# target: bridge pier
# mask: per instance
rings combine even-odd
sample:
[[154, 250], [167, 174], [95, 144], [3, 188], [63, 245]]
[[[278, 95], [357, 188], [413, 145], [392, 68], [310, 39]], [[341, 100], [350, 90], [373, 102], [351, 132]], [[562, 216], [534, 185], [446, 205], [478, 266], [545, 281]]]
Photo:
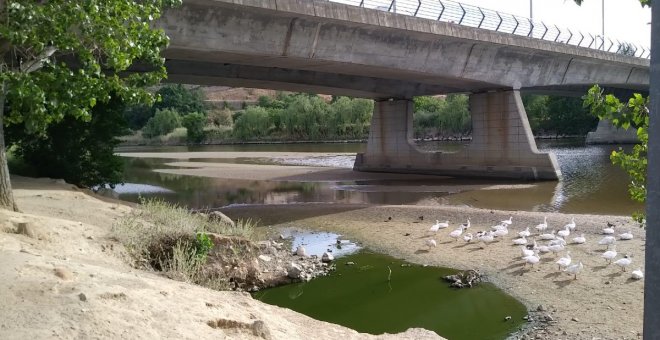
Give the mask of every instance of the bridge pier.
[[422, 151], [415, 146], [413, 140], [413, 100], [400, 100], [380, 101], [375, 103], [366, 152], [357, 155], [354, 167], [356, 171], [406, 173], [445, 175], [461, 177], [501, 178], [547, 180], [557, 180], [561, 175], [557, 161], [553, 154], [538, 152], [520, 96], [519, 91], [502, 91], [470, 95], [470, 110], [472, 118], [472, 142], [463, 150], [453, 153]]

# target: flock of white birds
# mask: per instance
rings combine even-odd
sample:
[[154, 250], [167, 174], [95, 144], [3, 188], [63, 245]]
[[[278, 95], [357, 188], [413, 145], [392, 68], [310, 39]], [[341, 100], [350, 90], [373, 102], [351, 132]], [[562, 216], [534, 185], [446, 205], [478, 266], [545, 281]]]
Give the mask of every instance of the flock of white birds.
[[[548, 232], [548, 223], [545, 216], [543, 222], [534, 227], [536, 233], [534, 238], [529, 227], [513, 236], [512, 244], [520, 246], [521, 252], [520, 258], [525, 266], [529, 265], [533, 266], [539, 263], [542, 255], [551, 253], [556, 256], [565, 251], [565, 255], [559, 258], [555, 263], [558, 269], [574, 276], [575, 280], [584, 267], [582, 261], [575, 261], [571, 258], [567, 240], [577, 228], [574, 218], [560, 230]], [[449, 237], [454, 238], [457, 242], [460, 238], [465, 242], [469, 242], [482, 244], [482, 248], [492, 243], [505, 238], [509, 233], [509, 228], [513, 223], [512, 216], [508, 219], [502, 221], [485, 231], [480, 231], [473, 234], [468, 232], [471, 226], [470, 219], [449, 233]], [[617, 259], [618, 254], [616, 248], [617, 237], [615, 237], [614, 225], [609, 223], [602, 231], [603, 237], [598, 241], [599, 245], [607, 246], [606, 251], [600, 256], [609, 264], [614, 264], [618, 266], [624, 271], [632, 264], [632, 256], [627, 254]], [[449, 221], [441, 222], [437, 220], [430, 228], [429, 232], [436, 234], [439, 230], [449, 228]], [[571, 243], [575, 245], [585, 244], [587, 240], [583, 232], [571, 239]], [[644, 276], [643, 271], [639, 268], [631, 272], [631, 279], [641, 280]], [[619, 241], [633, 240], [633, 234], [629, 231], [617, 235]], [[437, 241], [433, 238], [428, 238], [425, 245], [430, 249], [437, 246]], [[538, 244], [536, 239], [542, 240], [546, 244]]]

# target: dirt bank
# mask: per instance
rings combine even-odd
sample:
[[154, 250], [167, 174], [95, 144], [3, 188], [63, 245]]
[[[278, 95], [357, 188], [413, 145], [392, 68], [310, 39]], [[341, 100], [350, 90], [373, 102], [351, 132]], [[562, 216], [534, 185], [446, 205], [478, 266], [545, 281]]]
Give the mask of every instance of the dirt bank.
[[[121, 203], [98, 199], [64, 184], [57, 184], [50, 180], [14, 178], [15, 195], [23, 213], [0, 210], [0, 297], [3, 303], [0, 313], [0, 339], [88, 338], [127, 339], [216, 339], [220, 338], [243, 339], [369, 339], [373, 338], [394, 339], [438, 338], [435, 334], [424, 330], [413, 330], [397, 335], [376, 337], [359, 333], [343, 327], [315, 320], [290, 310], [268, 305], [255, 300], [245, 293], [215, 291], [165, 278], [158, 275], [133, 269], [122, 260], [123, 248], [108, 236], [113, 221], [129, 211], [130, 207]], [[16, 233], [18, 223], [28, 222], [28, 235]]]

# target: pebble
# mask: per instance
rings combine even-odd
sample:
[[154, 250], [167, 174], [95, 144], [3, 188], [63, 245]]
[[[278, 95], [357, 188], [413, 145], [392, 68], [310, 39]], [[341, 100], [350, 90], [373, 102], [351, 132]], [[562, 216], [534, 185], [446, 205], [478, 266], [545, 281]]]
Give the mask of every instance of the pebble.
[[547, 310], [545, 306], [541, 304], [541, 306], [540, 304], [537, 308], [537, 311], [542, 312]]
[[72, 280], [73, 278], [74, 277], [72, 272], [67, 269], [62, 267], [59, 267], [54, 269], [54, 274], [58, 277], [64, 280]]
[[85, 294], [84, 293], [80, 293], [78, 296], [81, 302], [82, 301], [87, 301], [87, 298]]
[[259, 255], [258, 258], [263, 261], [265, 262], [269, 262], [271, 261], [271, 257], [266, 255]]
[[579, 319], [574, 317], [571, 319], [571, 320], [575, 322], [579, 322]]
[[506, 322], [507, 321], [508, 321], [512, 319], [512, 317], [511, 316], [507, 316], [504, 318]]
[[355, 265], [355, 263], [351, 261], [347, 262], [346, 261], [346, 265]]

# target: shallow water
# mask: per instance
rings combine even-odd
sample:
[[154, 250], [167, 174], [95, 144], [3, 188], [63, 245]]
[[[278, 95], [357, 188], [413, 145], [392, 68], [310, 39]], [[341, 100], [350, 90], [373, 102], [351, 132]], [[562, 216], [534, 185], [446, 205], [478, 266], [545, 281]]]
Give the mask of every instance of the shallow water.
[[[317, 319], [343, 325], [361, 332], [376, 334], [402, 332], [411, 327], [418, 327], [431, 330], [448, 339], [502, 339], [519, 328], [523, 322], [522, 317], [527, 314], [525, 306], [487, 282], [470, 289], [453, 289], [440, 278], [457, 272], [450, 269], [410, 264], [392, 257], [363, 250], [364, 251], [337, 259], [337, 270], [330, 275], [307, 282], [267, 289], [253, 294], [255, 298], [267, 303], [292, 309]], [[389, 271], [388, 266], [391, 270], [391, 280], [388, 281]], [[511, 320], [505, 321], [506, 316], [512, 316]], [[356, 265], [346, 265], [350, 260]]]
[[[122, 187], [121, 198], [134, 201], [140, 196], [157, 196], [193, 208], [215, 208], [235, 204], [347, 203], [422, 205], [447, 204], [492, 209], [628, 215], [643, 207], [628, 198], [626, 173], [609, 162], [609, 154], [619, 146], [606, 145], [585, 146], [582, 140], [538, 141], [539, 150], [554, 152], [558, 159], [564, 178], [557, 182], [522, 182], [527, 185], [514, 189], [500, 189], [488, 190], [494, 185], [517, 184], [521, 182], [467, 179], [407, 180], [336, 182], [297, 182], [229, 180], [157, 173], [151, 169], [167, 167], [162, 164], [171, 160], [126, 158], [126, 183], [154, 185], [174, 192], [155, 192], [141, 191], [137, 186], [133, 192]], [[351, 153], [362, 151], [366, 145], [358, 143], [319, 144], [258, 144], [184, 147], [151, 147], [121, 148], [122, 152], [138, 151], [165, 152], [200, 151], [245, 151], [246, 158], [234, 160], [203, 159], [214, 162], [256, 162], [248, 157], [250, 151], [265, 151]], [[275, 160], [276, 163], [329, 166], [351, 168], [354, 156], [338, 155], [325, 157], [310, 157], [292, 160]], [[451, 152], [465, 147], [468, 143], [450, 142], [425, 142], [420, 144], [421, 149]]]

